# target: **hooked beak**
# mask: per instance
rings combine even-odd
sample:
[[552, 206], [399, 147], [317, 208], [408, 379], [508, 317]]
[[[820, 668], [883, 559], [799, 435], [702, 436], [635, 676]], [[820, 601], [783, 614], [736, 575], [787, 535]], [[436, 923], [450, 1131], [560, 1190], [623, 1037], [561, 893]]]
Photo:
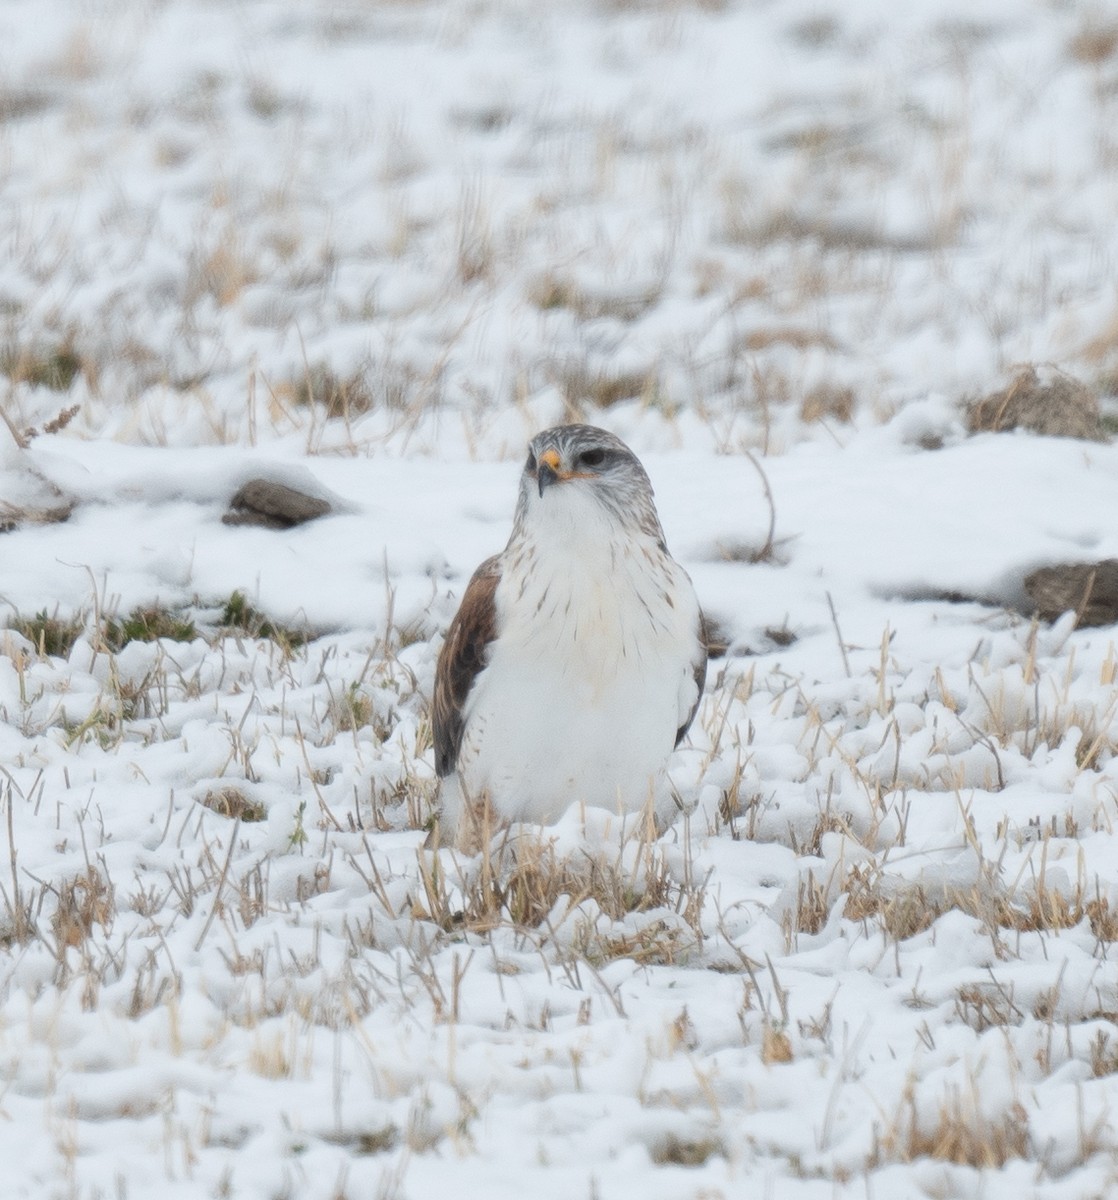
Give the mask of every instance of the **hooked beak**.
[[539, 456], [537, 476], [539, 495], [542, 497], [546, 488], [569, 476], [560, 471], [560, 460], [557, 450], [549, 449]]

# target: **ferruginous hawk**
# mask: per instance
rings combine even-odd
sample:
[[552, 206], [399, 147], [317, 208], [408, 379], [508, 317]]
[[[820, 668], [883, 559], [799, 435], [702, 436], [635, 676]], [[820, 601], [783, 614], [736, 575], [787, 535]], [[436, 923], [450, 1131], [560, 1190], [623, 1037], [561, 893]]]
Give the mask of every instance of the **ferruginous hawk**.
[[551, 824], [576, 802], [627, 812], [665, 808], [667, 760], [690, 726], [703, 688], [707, 663], [700, 608], [689, 577], [668, 552], [645, 469], [625, 444], [609, 432], [586, 425], [563, 425], [544, 431], [531, 441], [521, 479], [513, 531], [504, 551], [481, 564], [468, 585], [438, 658], [433, 707], [433, 731], [442, 815], [432, 841], [475, 850], [489, 834], [514, 821]]

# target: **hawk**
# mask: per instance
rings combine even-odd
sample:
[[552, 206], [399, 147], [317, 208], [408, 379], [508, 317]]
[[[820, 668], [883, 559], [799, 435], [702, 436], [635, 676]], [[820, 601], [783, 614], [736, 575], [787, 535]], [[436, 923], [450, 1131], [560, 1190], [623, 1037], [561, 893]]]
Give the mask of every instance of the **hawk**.
[[666, 762], [689, 728], [702, 693], [707, 658], [700, 607], [688, 575], [668, 553], [646, 470], [624, 442], [601, 428], [573, 423], [548, 429], [532, 439], [521, 477], [513, 530], [505, 550], [482, 563], [469, 582], [438, 658], [433, 705], [433, 730], [441, 812], [431, 843], [454, 842], [463, 850], [475, 850], [489, 834], [513, 821], [551, 824], [576, 802], [627, 812], [642, 812], [666, 799]]

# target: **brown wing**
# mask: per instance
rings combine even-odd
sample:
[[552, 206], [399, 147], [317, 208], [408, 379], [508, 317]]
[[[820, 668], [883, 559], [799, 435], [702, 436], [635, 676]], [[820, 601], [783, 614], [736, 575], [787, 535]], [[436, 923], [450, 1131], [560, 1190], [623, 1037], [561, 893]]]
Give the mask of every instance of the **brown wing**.
[[706, 675], [708, 656], [708, 634], [706, 620], [700, 609], [698, 637], [692, 668], [697, 690], [695, 703], [683, 724], [677, 730], [675, 746], [679, 745], [689, 729], [702, 698]]
[[489, 644], [496, 635], [495, 593], [501, 574], [497, 555], [482, 563], [472, 577], [446, 635], [437, 663], [432, 715], [437, 775], [442, 778], [454, 772], [463, 734], [463, 709], [476, 676], [487, 665]]

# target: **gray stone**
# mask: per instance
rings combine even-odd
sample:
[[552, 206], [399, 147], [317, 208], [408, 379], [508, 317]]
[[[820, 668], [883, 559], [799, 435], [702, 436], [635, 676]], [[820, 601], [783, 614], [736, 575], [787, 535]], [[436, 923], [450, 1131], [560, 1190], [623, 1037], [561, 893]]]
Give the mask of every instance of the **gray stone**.
[[1106, 559], [1095, 563], [1068, 563], [1039, 568], [1025, 577], [1024, 588], [1042, 618], [1052, 621], [1068, 610], [1077, 612], [1077, 626], [1100, 626], [1118, 622], [1118, 559]]
[[252, 525], [275, 529], [287, 529], [326, 515], [332, 511], [331, 503], [321, 498], [309, 495], [287, 485], [266, 479], [254, 479], [245, 483], [232, 498], [229, 511], [223, 515], [222, 522], [228, 525]]

